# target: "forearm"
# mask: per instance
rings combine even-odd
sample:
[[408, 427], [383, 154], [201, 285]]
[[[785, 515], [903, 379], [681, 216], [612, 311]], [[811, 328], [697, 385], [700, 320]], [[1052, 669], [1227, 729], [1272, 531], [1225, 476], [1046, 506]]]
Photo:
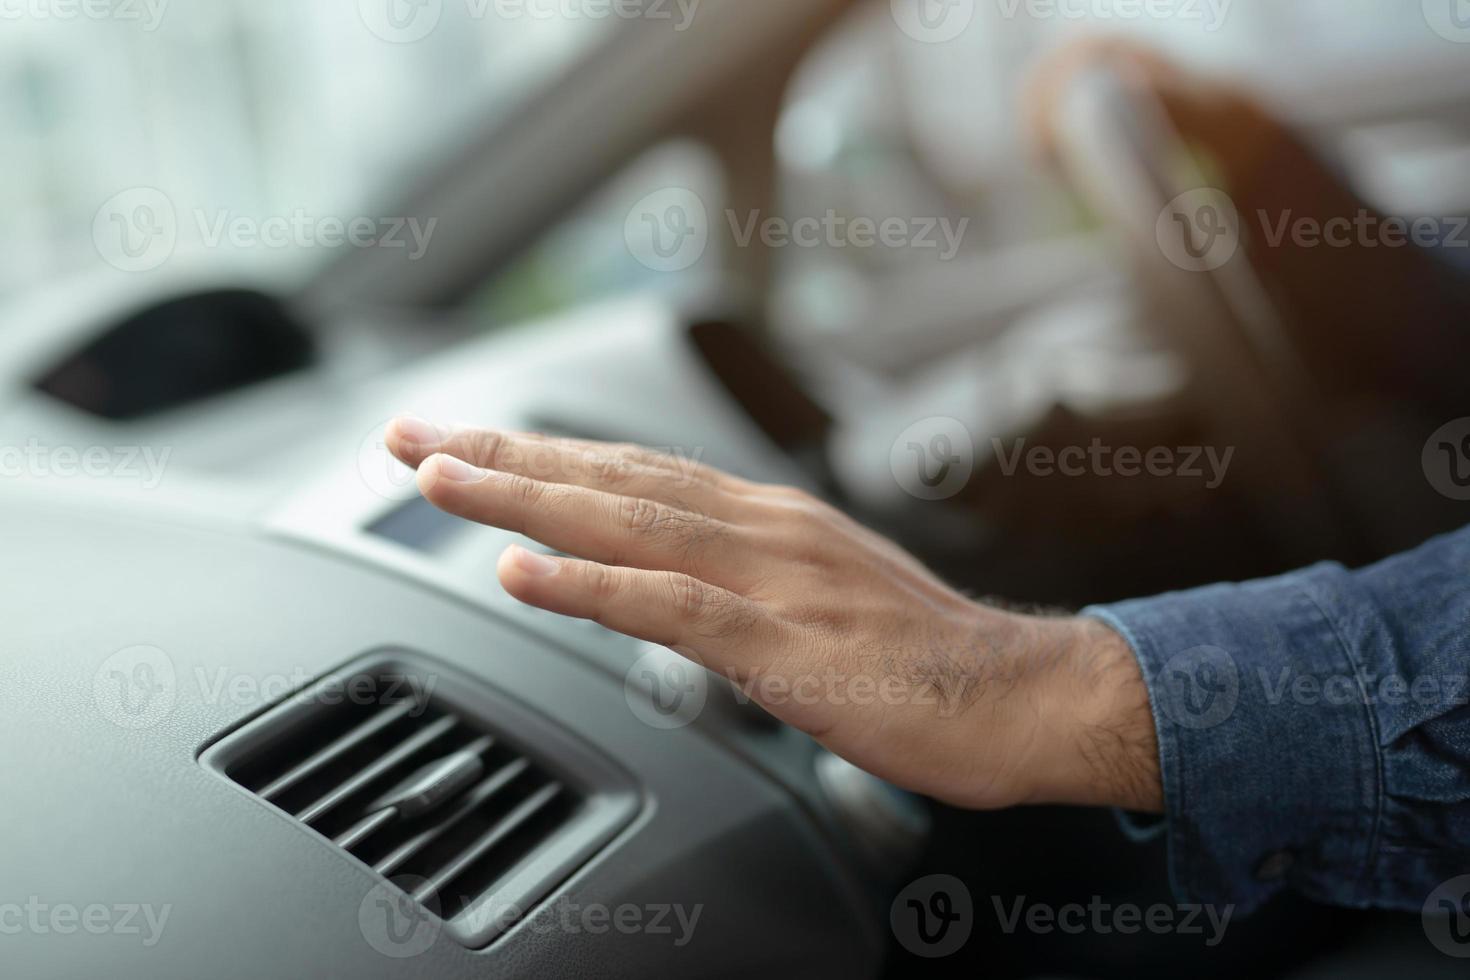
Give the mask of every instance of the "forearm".
[[1245, 912], [1285, 887], [1333, 904], [1418, 909], [1436, 885], [1470, 868], [1470, 740], [1465, 739], [1470, 663], [1465, 630], [1470, 622], [1470, 596], [1462, 586], [1470, 563], [1470, 529], [1358, 573], [1328, 564], [1277, 579], [1236, 586], [1222, 586], [1091, 610], [1127, 637], [1143, 668], [1155, 714], [1172, 877], [1181, 896], [1191, 901], [1236, 903]]

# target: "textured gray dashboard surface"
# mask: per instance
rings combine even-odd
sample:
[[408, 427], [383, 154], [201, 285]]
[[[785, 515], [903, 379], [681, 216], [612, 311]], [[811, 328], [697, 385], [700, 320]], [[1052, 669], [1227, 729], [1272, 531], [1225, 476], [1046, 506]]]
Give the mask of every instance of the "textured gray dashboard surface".
[[[0, 637], [0, 763], [6, 787], [0, 817], [0, 956], [5, 976], [239, 977], [326, 976], [406, 977], [724, 975], [770, 969], [785, 975], [865, 975], [878, 961], [871, 917], [848, 887], [836, 854], [787, 793], [692, 728], [665, 732], [646, 725], [628, 708], [622, 683], [573, 654], [428, 587], [323, 553], [202, 521], [187, 526], [138, 504], [89, 508], [24, 492], [0, 497], [3, 627]], [[377, 881], [365, 868], [197, 764], [199, 750], [288, 691], [364, 653], [386, 645], [417, 650], [475, 674], [602, 748], [636, 775], [646, 802], [634, 826], [489, 950], [471, 953], [443, 935], [423, 953], [401, 958], [376, 950], [360, 917]], [[692, 930], [582, 928], [579, 910], [636, 908], [645, 923], [663, 906], [700, 910]]]

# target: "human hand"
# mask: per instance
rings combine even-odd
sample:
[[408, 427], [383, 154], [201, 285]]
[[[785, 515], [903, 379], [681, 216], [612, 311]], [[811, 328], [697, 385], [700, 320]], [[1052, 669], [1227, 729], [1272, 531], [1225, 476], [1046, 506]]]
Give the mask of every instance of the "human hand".
[[1140, 670], [1122, 638], [1099, 622], [1018, 615], [975, 602], [949, 588], [900, 548], [805, 492], [743, 480], [706, 466], [639, 448], [474, 429], [450, 431], [416, 419], [399, 419], [387, 430], [390, 451], [418, 471], [418, 488], [432, 504], [454, 515], [520, 533], [574, 558], [548, 556], [512, 546], [497, 567], [503, 587], [520, 601], [671, 648], [749, 691], [755, 702], [853, 763], [898, 785], [962, 806], [987, 809], [1044, 801], [1159, 810], [1161, 799], [1153, 722]]

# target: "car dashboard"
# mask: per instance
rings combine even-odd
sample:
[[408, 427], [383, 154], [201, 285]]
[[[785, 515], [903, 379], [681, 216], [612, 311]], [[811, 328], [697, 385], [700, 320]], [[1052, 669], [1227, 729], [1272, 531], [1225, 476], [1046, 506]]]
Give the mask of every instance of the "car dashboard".
[[[217, 976], [307, 975], [436, 976], [722, 974], [780, 967], [814, 976], [871, 976], [882, 962], [884, 895], [925, 832], [922, 809], [736, 697], [729, 684], [642, 642], [517, 605], [501, 591], [492, 569], [515, 534], [446, 520], [419, 501], [408, 472], [387, 460], [381, 430], [395, 414], [646, 443], [765, 480], [808, 481], [704, 366], [681, 316], [655, 300], [609, 304], [415, 358], [363, 354], [347, 325], [325, 331], [314, 365], [163, 411], [109, 419], [44, 389], [57, 364], [113, 329], [113, 300], [63, 328], [43, 314], [12, 334], [2, 442], [28, 448], [3, 486], [0, 532], [7, 554], [3, 758], [10, 788], [0, 879], [46, 927], [6, 936], [6, 965], [18, 975]], [[137, 930], [87, 928], [131, 908]]]

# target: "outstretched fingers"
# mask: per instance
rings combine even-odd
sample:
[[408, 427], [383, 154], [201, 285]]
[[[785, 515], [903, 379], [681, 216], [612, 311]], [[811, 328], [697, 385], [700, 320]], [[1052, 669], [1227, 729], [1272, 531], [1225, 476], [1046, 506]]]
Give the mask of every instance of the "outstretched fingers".
[[757, 604], [745, 597], [680, 573], [615, 567], [587, 561], [542, 555], [514, 545], [503, 554], [497, 568], [502, 584], [513, 597], [527, 604], [566, 616], [594, 621], [612, 630], [647, 641], [696, 653], [704, 665], [715, 670], [736, 662], [740, 651], [760, 647], [760, 636], [770, 627]]

